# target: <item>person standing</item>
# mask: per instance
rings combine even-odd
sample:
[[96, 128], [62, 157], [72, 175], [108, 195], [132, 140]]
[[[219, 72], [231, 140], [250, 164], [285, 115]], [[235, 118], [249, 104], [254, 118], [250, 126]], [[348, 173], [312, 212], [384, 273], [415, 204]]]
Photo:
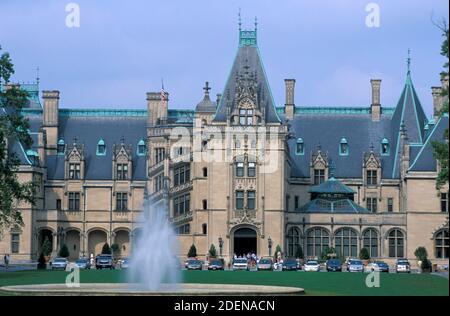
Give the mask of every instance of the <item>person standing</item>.
[[9, 263], [10, 261], [9, 254], [5, 254], [4, 258], [4, 262], [6, 270], [9, 268]]

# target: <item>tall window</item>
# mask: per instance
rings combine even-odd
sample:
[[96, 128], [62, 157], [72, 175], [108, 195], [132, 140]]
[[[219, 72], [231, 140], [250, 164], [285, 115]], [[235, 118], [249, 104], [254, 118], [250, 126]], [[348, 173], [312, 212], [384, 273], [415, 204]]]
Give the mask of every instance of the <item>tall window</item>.
[[377, 198], [369, 197], [370, 198], [366, 198], [367, 208], [370, 212], [374, 213], [377, 212]]
[[338, 257], [342, 258], [353, 257], [357, 257], [358, 244], [358, 240], [356, 231], [352, 229], [348, 228], [341, 228], [336, 232], [335, 239], [335, 246]]
[[154, 192], [158, 192], [163, 189], [163, 174], [160, 174], [156, 176], [154, 182]]
[[128, 177], [128, 164], [118, 163], [117, 166], [117, 180], [126, 180]]
[[181, 195], [175, 198], [174, 199], [174, 205], [173, 203], [174, 209], [174, 216], [177, 216], [182, 215], [190, 211], [190, 195], [189, 193], [187, 194]]
[[256, 175], [256, 166], [255, 162], [250, 162], [248, 163], [248, 167], [247, 171], [248, 177], [255, 177]]
[[388, 212], [393, 212], [393, 199], [394, 198], [390, 197], [388, 198], [387, 199], [387, 208]]
[[388, 156], [390, 153], [390, 146], [388, 141], [385, 137], [382, 141], [381, 146], [381, 151], [382, 155]]
[[250, 210], [254, 210], [255, 208], [255, 191], [248, 191], [247, 194], [247, 208]]
[[57, 148], [57, 154], [59, 155], [63, 155], [65, 151], [65, 143], [63, 139], [61, 139], [58, 141]]
[[18, 233], [12, 233], [11, 236], [11, 253], [17, 254], [18, 252], [19, 254], [20, 244], [20, 234]]
[[181, 185], [190, 181], [190, 167], [189, 165], [185, 165], [174, 169], [174, 186], [176, 186]]
[[367, 178], [367, 185], [369, 186], [373, 186], [377, 185], [377, 170], [367, 170], [366, 174]]
[[164, 160], [165, 156], [165, 148], [155, 148], [155, 163], [158, 163]]
[[287, 236], [288, 256], [292, 257], [296, 256], [301, 246], [300, 243], [300, 233], [299, 229], [295, 227], [291, 227], [288, 231]]
[[102, 156], [106, 155], [106, 147], [105, 143], [103, 139], [101, 139], [98, 141], [96, 154], [100, 156]]
[[120, 192], [116, 193], [116, 210], [119, 211], [124, 211], [128, 210], [128, 193], [124, 192]]
[[244, 175], [244, 163], [242, 162], [237, 162], [236, 165], [236, 177], [243, 177]]
[[363, 247], [367, 249], [369, 252], [371, 258], [375, 258], [378, 257], [378, 234], [376, 230], [374, 229], [368, 229], [364, 232], [363, 237]]
[[208, 171], [206, 167], [205, 166], [202, 170], [203, 176], [205, 179], [208, 175]]
[[449, 257], [449, 230], [447, 229], [443, 229], [439, 231], [438, 231], [435, 236], [435, 254], [436, 258], [441, 259], [448, 259]]
[[69, 192], [69, 211], [79, 211], [80, 209], [80, 193], [78, 192]]
[[190, 224], [187, 224], [180, 226], [176, 228], [176, 232], [178, 235], [189, 234], [190, 234]]
[[207, 200], [205, 199], [203, 200], [202, 201], [202, 208], [203, 210], [207, 210], [208, 209]]
[[317, 185], [318, 185], [324, 182], [325, 180], [325, 170], [323, 169], [314, 169], [314, 184]]
[[80, 165], [80, 163], [70, 163], [69, 166], [69, 179], [77, 180], [81, 178]]
[[308, 231], [307, 236], [307, 255], [311, 257], [319, 257], [323, 254], [324, 249], [330, 246], [330, 239], [329, 234], [325, 229], [321, 228], [313, 228]]
[[296, 155], [304, 155], [304, 142], [302, 138], [298, 138], [296, 142]]
[[140, 156], [144, 156], [146, 152], [146, 146], [145, 141], [141, 139], [138, 143], [137, 150], [137, 154]]
[[251, 109], [240, 109], [239, 112], [239, 124], [242, 125], [253, 125], [253, 110]]
[[208, 224], [204, 223], [202, 225], [202, 234], [205, 235], [207, 234], [207, 225]]
[[294, 196], [294, 208], [296, 211], [299, 207], [299, 196]]
[[57, 199], [56, 202], [56, 208], [57, 210], [61, 210], [62, 206], [61, 205], [61, 199]]
[[448, 193], [442, 193], [440, 194], [441, 206], [441, 212], [448, 212]]
[[242, 210], [244, 207], [244, 191], [236, 191], [236, 198], [235, 203], [237, 211], [238, 210]]
[[390, 232], [388, 237], [389, 249], [389, 257], [396, 258], [405, 256], [404, 255], [404, 237], [403, 233], [399, 230], [395, 229]]
[[347, 140], [344, 138], [342, 138], [339, 145], [339, 154], [342, 156], [347, 156], [349, 153], [349, 148]]

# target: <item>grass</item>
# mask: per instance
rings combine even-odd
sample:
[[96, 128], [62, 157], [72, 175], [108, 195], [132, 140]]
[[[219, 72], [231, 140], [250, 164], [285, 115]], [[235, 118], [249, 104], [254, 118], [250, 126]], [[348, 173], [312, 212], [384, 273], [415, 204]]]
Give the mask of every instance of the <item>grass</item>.
[[[392, 296], [415, 295], [449, 295], [449, 284], [447, 279], [435, 275], [425, 274], [381, 274], [379, 288], [369, 288], [364, 284], [367, 274], [357, 273], [331, 273], [277, 272], [215, 271], [182, 271], [183, 283], [237, 284], [273, 285], [299, 287], [304, 288], [307, 295], [365, 295], [374, 296], [381, 295]], [[19, 272], [0, 273], [0, 286], [13, 285], [57, 283], [64, 283], [67, 275], [66, 271], [23, 271]], [[124, 271], [116, 270], [89, 270], [81, 272], [80, 279], [81, 283], [110, 283], [125, 282], [126, 278]]]

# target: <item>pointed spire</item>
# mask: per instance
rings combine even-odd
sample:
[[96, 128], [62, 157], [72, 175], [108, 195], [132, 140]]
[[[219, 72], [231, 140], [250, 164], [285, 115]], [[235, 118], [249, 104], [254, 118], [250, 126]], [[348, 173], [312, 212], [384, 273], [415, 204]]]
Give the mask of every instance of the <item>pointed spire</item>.
[[407, 66], [407, 70], [408, 74], [410, 73], [410, 69], [411, 59], [410, 55], [411, 51], [408, 47], [408, 51]]
[[38, 86], [39, 84], [40, 79], [39, 72], [39, 65], [36, 70], [36, 82]]
[[239, 8], [238, 17], [238, 22], [239, 32], [240, 32], [242, 28], [241, 13], [241, 8]]
[[255, 16], [255, 20], [254, 24], [255, 28], [254, 26], [254, 31], [257, 32], [257, 24], [258, 26], [257, 16]]

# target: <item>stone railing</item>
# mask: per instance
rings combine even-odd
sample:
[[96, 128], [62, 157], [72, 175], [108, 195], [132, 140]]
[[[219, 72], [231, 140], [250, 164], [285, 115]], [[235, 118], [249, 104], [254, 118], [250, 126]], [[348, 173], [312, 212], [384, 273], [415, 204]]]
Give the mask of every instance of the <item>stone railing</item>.
[[193, 212], [191, 211], [189, 211], [181, 215], [174, 217], [173, 217], [169, 219], [171, 223], [176, 224], [178, 224], [186, 222], [192, 221], [193, 217]]
[[189, 181], [177, 186], [171, 187], [169, 191], [171, 195], [182, 191], [187, 189], [191, 189], [193, 184], [193, 180]]

